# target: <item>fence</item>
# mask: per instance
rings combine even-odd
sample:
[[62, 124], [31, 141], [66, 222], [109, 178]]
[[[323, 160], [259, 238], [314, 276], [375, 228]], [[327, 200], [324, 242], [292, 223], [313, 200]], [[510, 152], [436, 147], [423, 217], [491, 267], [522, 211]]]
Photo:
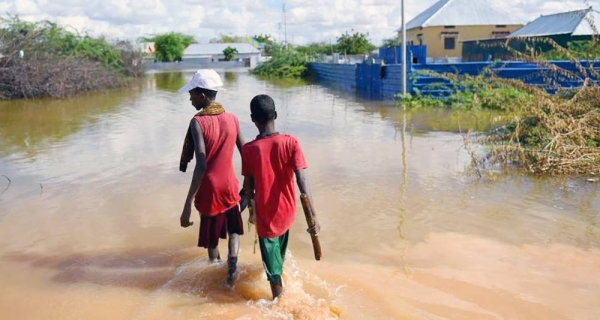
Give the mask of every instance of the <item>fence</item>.
[[318, 80], [328, 85], [341, 90], [350, 91], [355, 91], [357, 87], [356, 72], [357, 64], [342, 64], [320, 63], [310, 63], [308, 69], [312, 73], [318, 78]]
[[[551, 93], [555, 93], [560, 88], [576, 88], [581, 86], [585, 77], [576, 63], [567, 61], [555, 61], [551, 64], [575, 76], [567, 76], [562, 72], [556, 72], [551, 69], [535, 63], [521, 62], [502, 62], [498, 63], [488, 62], [464, 63], [425, 65], [421, 64], [407, 64], [408, 77], [407, 88], [409, 92], [413, 93], [417, 91], [424, 95], [437, 96], [448, 95], [454, 90], [450, 82], [442, 77], [425, 73], [450, 73], [476, 76], [489, 69], [497, 76], [501, 78], [522, 80], [526, 84], [538, 86]], [[397, 64], [390, 65], [365, 63], [353, 65], [347, 65], [320, 63], [311, 63], [308, 68], [319, 80], [338, 89], [355, 92], [364, 97], [375, 100], [384, 99], [393, 99], [401, 90], [402, 85], [401, 72], [401, 65]], [[593, 69], [599, 72], [600, 67], [594, 66], [593, 62], [581, 62], [581, 66], [588, 70]]]
[[[379, 58], [385, 62], [385, 64], [398, 64], [402, 62], [402, 47], [400, 46], [389, 48], [379, 48]], [[414, 64], [425, 64], [427, 59], [427, 47], [423, 45], [421, 46], [407, 46], [407, 52], [408, 62]]]

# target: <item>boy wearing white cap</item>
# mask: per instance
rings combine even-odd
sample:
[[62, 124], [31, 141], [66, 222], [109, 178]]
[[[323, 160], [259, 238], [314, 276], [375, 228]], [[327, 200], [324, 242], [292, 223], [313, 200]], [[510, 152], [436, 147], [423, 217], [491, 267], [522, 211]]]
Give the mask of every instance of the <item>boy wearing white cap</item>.
[[236, 116], [226, 112], [221, 104], [215, 101], [217, 91], [223, 84], [219, 75], [214, 70], [202, 69], [194, 74], [191, 80], [182, 87], [178, 92], [189, 92], [191, 104], [199, 111], [191, 120], [185, 140], [180, 163], [180, 171], [185, 172], [188, 164], [195, 155], [196, 159], [192, 180], [180, 220], [181, 227], [186, 228], [194, 224], [190, 220], [192, 200], [201, 217], [198, 246], [208, 248], [208, 256], [211, 261], [220, 261], [220, 254], [218, 248], [219, 238], [226, 239], [229, 233], [228, 260], [228, 276], [227, 281], [231, 284], [233, 280], [233, 275], [236, 269], [239, 244], [239, 236], [243, 234], [243, 225], [239, 205], [240, 197], [238, 193], [239, 185], [234, 171], [232, 157], [236, 145], [241, 155], [241, 149], [244, 144], [244, 140], [239, 129], [239, 123]]

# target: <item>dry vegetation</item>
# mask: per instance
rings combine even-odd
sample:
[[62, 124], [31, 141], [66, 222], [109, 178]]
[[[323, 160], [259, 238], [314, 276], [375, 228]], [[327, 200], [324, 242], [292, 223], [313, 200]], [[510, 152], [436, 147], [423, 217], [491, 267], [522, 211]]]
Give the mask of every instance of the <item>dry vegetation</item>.
[[35, 23], [24, 22], [15, 17], [10, 16], [6, 18], [0, 18], [0, 99], [15, 99], [43, 97], [52, 97], [56, 98], [69, 96], [85, 91], [108, 89], [126, 85], [128, 78], [142, 75], [141, 55], [134, 50], [132, 45], [126, 42], [110, 44], [103, 38], [96, 38], [67, 30], [47, 21]]

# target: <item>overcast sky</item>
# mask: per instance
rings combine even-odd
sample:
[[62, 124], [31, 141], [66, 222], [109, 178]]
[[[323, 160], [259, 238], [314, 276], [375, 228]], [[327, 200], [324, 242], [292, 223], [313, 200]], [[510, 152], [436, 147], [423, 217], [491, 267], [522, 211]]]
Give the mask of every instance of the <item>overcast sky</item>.
[[[17, 14], [28, 21], [47, 19], [96, 35], [105, 35], [111, 38], [134, 39], [142, 36], [171, 31], [181, 32], [195, 36], [200, 42], [205, 42], [221, 33], [236, 35], [270, 34], [276, 38], [284, 37], [284, 31], [278, 27], [282, 20], [282, 1], [262, 0], [0, 0], [0, 13]], [[333, 41], [344, 31], [352, 29], [363, 32], [368, 32], [373, 43], [380, 44], [382, 39], [391, 37], [401, 24], [401, 15], [400, 0], [286, 0], [287, 34], [288, 41], [298, 45], [314, 41]], [[509, 11], [525, 23], [541, 15], [584, 8], [590, 5], [600, 9], [600, 0], [587, 1], [581, 0], [503, 0], [493, 1], [498, 8]], [[418, 14], [438, 0], [405, 0], [407, 21]]]

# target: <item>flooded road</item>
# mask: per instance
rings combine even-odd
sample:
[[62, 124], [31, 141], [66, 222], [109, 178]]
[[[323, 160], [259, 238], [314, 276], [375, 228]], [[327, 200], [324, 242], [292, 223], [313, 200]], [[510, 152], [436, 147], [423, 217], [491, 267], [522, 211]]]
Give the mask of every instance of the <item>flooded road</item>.
[[[241, 73], [222, 74], [227, 88], [218, 97], [228, 111], [237, 115], [247, 141], [257, 134], [249, 116], [249, 102], [255, 94], [266, 93], [274, 97], [278, 110], [277, 130], [298, 136], [308, 161], [308, 176], [322, 228], [323, 261], [314, 261], [305, 222], [300, 210], [290, 236], [291, 257], [284, 266], [285, 295], [275, 303], [269, 301], [270, 292], [258, 253], [253, 253], [254, 229], [242, 237], [239, 272], [234, 288], [225, 286], [226, 265], [208, 263], [205, 251], [196, 247], [198, 216], [193, 216], [194, 228], [181, 229], [178, 221], [192, 174], [178, 172], [180, 150], [190, 117], [195, 113], [186, 95], [175, 92], [191, 74], [151, 74], [138, 85], [116, 92], [93, 94], [67, 100], [0, 102], [0, 239], [0, 316], [4, 319], [207, 319], [220, 316], [224, 319], [546, 319], [600, 319], [600, 186], [581, 180], [538, 179], [515, 174], [485, 174], [482, 179], [464, 173], [470, 159], [457, 128], [483, 130], [501, 117], [491, 113], [465, 114], [436, 111], [407, 112], [380, 103], [362, 101], [349, 94], [301, 83], [272, 84]], [[235, 169], [240, 172], [239, 154], [234, 155]]]

